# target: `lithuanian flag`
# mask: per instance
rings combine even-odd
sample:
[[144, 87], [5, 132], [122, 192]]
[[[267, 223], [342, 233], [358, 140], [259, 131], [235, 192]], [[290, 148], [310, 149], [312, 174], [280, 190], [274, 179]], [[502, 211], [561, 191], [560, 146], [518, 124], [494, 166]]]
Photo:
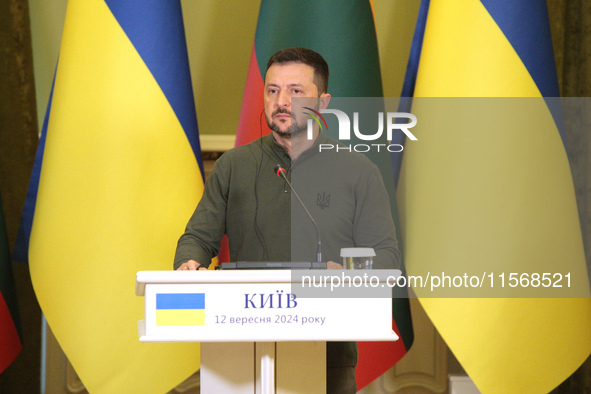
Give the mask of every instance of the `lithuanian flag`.
[[398, 194], [408, 275], [419, 275], [452, 270], [492, 274], [501, 288], [500, 275], [559, 273], [584, 280], [586, 298], [432, 298], [426, 289], [415, 289], [426, 312], [445, 341], [479, 389], [485, 393], [547, 393], [573, 373], [591, 353], [591, 302], [588, 296], [587, 273], [573, 184], [564, 139], [545, 98], [559, 96], [546, 3], [526, 0], [430, 0], [414, 95], [413, 111], [419, 122], [415, 131], [421, 141], [406, 144]]
[[199, 344], [145, 344], [138, 341], [137, 321], [143, 318], [143, 299], [134, 295], [134, 281], [137, 270], [171, 270], [177, 241], [202, 194], [203, 184], [196, 115], [188, 64], [180, 1], [148, 2], [141, 0], [69, 0], [61, 48], [46, 126], [43, 132], [36, 168], [40, 169], [37, 198], [33, 200], [34, 212], [28, 254], [33, 285], [43, 312], [60, 345], [89, 392], [104, 393], [142, 392], [161, 393], [169, 391], [199, 368]]
[[[383, 95], [372, 3], [367, 0], [338, 1], [334, 0], [312, 1], [296, 1], [262, 0], [251, 58], [236, 141], [236, 146], [245, 144], [271, 132], [262, 114], [264, 79], [267, 61], [278, 50], [290, 47], [304, 47], [314, 50], [324, 57], [330, 68], [330, 78], [328, 92], [334, 97], [379, 97]], [[393, 302], [393, 327], [402, 340], [395, 342], [360, 342], [357, 375], [358, 389], [362, 388], [385, 372], [404, 356], [412, 344], [413, 336], [408, 299], [396, 298]], [[389, 158], [385, 155], [374, 155], [369, 157], [380, 169], [387, 189], [391, 197], [391, 206], [395, 223], [398, 223], [393, 174]]]

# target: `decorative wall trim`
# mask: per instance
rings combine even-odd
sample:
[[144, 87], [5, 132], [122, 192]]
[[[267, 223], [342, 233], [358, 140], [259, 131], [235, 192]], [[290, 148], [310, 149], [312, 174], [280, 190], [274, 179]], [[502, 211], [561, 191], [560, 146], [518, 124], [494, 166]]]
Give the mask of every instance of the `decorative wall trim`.
[[211, 152], [224, 152], [234, 147], [236, 135], [220, 134], [201, 134], [200, 139], [201, 147], [202, 151]]

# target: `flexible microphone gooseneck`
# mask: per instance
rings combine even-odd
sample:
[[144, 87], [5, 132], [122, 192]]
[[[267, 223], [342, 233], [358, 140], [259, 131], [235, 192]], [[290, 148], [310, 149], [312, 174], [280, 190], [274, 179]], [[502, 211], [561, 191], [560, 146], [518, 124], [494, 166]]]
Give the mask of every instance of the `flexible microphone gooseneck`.
[[318, 238], [317, 255], [317, 262], [322, 262], [321, 243], [321, 238], [319, 228], [316, 222], [304, 204], [286, 176], [286, 170], [278, 163], [274, 168], [275, 173], [280, 177], [284, 179], [299, 202], [307, 214], [314, 226], [316, 230]]

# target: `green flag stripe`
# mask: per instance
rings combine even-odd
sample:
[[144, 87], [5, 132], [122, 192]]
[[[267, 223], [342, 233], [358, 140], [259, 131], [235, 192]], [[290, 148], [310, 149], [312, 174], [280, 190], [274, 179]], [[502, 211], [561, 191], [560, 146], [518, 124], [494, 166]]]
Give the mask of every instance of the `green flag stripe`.
[[[262, 76], [264, 76], [268, 59], [277, 51], [284, 48], [297, 46], [311, 49], [323, 55], [330, 66], [329, 90], [334, 97], [381, 97], [383, 93], [379, 63], [377, 41], [370, 2], [363, 1], [307, 0], [294, 2], [272, 1], [262, 0], [255, 40], [255, 50]], [[279, 19], [277, 15], [284, 16]], [[352, 20], [357, 22], [352, 24]]]

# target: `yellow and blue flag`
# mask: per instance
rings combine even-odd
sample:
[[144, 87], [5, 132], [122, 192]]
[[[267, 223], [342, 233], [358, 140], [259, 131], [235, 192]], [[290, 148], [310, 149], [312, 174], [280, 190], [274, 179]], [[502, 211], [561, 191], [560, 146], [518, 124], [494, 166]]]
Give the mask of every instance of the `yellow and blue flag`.
[[[143, 319], [143, 299], [134, 295], [135, 273], [140, 270], [171, 270], [177, 240], [203, 192], [201, 155], [180, 1], [112, 0], [69, 0], [61, 48], [45, 124], [29, 193], [28, 212], [22, 217], [30, 219], [30, 243], [27, 249], [33, 286], [43, 312], [60, 345], [89, 392], [105, 393], [126, 392], [158, 393], [167, 392], [199, 369], [199, 344], [145, 344], [138, 341], [137, 321]], [[26, 241], [27, 223], [22, 233]]]
[[201, 326], [205, 325], [205, 293], [160, 293], [156, 295], [156, 326]]
[[[502, 275], [528, 275], [561, 273], [587, 279], [587, 273], [573, 184], [559, 119], [549, 106], [550, 98], [559, 96], [546, 3], [532, 0], [433, 0], [422, 2], [428, 9], [414, 92], [413, 112], [418, 118], [416, 133], [420, 141], [406, 143], [398, 192], [408, 275], [419, 275], [455, 269], [493, 273], [499, 287]], [[422, 306], [456, 357], [481, 391], [486, 393], [529, 392], [549, 392], [575, 371], [591, 352], [591, 299], [582, 298], [432, 298], [422, 289], [416, 288]], [[510, 107], [524, 103], [534, 106], [536, 116], [524, 116]], [[496, 105], [512, 114], [511, 119], [495, 118]], [[430, 97], [457, 99], [437, 99], [438, 106], [428, 105]]]

